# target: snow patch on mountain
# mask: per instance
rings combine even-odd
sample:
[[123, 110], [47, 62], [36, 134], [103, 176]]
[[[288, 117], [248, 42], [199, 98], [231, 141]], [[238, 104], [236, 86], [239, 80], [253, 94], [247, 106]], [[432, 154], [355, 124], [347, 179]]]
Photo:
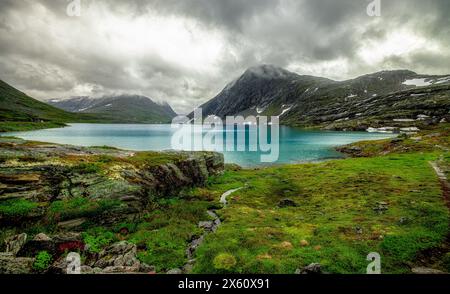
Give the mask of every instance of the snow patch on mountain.
[[429, 86], [433, 84], [429, 81], [425, 81], [428, 79], [424, 78], [417, 78], [415, 79], [410, 79], [403, 82], [403, 85], [414, 86], [418, 87]]
[[292, 109], [293, 106], [286, 105], [282, 105], [282, 113], [278, 116], [281, 117]]

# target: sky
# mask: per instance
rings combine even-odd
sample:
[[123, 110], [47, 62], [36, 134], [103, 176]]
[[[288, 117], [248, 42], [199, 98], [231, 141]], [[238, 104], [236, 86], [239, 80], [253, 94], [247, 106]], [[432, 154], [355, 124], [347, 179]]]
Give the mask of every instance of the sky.
[[360, 75], [389, 69], [406, 69], [425, 74], [450, 74], [450, 0], [381, 0], [380, 16], [368, 16], [367, 7], [374, 0], [94, 0], [0, 0], [0, 78], [33, 97], [43, 100], [81, 96], [101, 97], [105, 95], [128, 94], [145, 95], [159, 102], [167, 102], [179, 113], [186, 113], [212, 98], [248, 68], [262, 64], [272, 64], [303, 75], [314, 75], [339, 80], [354, 78]]

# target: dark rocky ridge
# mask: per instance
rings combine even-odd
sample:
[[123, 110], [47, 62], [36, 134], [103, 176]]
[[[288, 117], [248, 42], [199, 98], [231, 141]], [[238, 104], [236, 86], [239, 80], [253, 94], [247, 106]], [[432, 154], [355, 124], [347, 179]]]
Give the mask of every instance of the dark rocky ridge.
[[[392, 121], [396, 119], [405, 119], [416, 120], [418, 115], [425, 115], [436, 121], [449, 118], [450, 100], [450, 76], [434, 76], [420, 75], [408, 70], [384, 71], [359, 77], [355, 79], [340, 82], [322, 78], [309, 76], [301, 76], [283, 69], [268, 65], [263, 65], [248, 70], [239, 78], [228, 85], [214, 98], [201, 106], [204, 117], [211, 115], [216, 115], [220, 117], [239, 115], [251, 115], [280, 116], [281, 123], [286, 125], [341, 130], [345, 129], [356, 130], [364, 130], [370, 127], [391, 125], [396, 126], [420, 126], [422, 122], [409, 123]], [[416, 86], [411, 84], [420, 84], [420, 80], [426, 86]]]
[[49, 104], [65, 111], [76, 113], [85, 113], [94, 114], [105, 120], [121, 123], [169, 123], [177, 115], [171, 107], [167, 103], [163, 104], [156, 103], [149, 98], [144, 96], [134, 95], [122, 95], [118, 96], [107, 96], [99, 98], [83, 97], [75, 97], [67, 99], [62, 99], [50, 100]]

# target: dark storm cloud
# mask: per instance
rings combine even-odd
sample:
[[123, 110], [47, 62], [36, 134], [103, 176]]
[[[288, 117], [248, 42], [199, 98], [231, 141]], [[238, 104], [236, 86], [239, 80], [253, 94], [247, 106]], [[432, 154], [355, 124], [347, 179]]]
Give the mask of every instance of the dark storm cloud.
[[135, 93], [149, 96], [156, 100], [167, 101], [181, 112], [186, 112], [210, 98], [248, 67], [263, 63], [271, 63], [304, 74], [322, 75], [337, 79], [345, 79], [369, 72], [386, 69], [405, 68], [424, 73], [437, 74], [450, 73], [450, 0], [382, 0], [382, 17], [369, 17], [365, 12], [370, 0], [105, 0], [82, 0], [82, 17], [70, 17], [66, 14], [67, 0], [0, 0], [0, 78], [36, 97], [43, 99], [76, 95], [97, 95], [117, 93]]

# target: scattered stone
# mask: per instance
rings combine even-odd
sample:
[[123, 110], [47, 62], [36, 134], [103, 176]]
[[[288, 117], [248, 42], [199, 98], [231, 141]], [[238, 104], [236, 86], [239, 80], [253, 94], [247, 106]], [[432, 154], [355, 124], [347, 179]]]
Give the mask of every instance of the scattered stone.
[[388, 208], [389, 204], [386, 202], [377, 202], [376, 206], [372, 209], [379, 214], [383, 214], [384, 212], [388, 210], [389, 206]]
[[289, 250], [293, 249], [293, 246], [291, 242], [287, 241], [283, 241], [282, 243], [277, 246], [278, 247], [282, 249]]
[[130, 243], [126, 241], [121, 241], [110, 246], [101, 251], [98, 259], [96, 263], [95, 261], [94, 267], [104, 268], [113, 266], [138, 267], [139, 269], [140, 263], [136, 257], [137, 252], [137, 248], [135, 244]]
[[445, 123], [448, 121], [444, 118], [440, 120], [440, 123]]
[[49, 274], [60, 275], [67, 274], [68, 262], [66, 259], [67, 258], [60, 258], [60, 259], [54, 262], [49, 268], [47, 272]]
[[295, 272], [295, 274], [322, 274], [321, 265], [318, 263], [313, 263], [307, 266], [302, 269], [297, 269]]
[[434, 274], [445, 274], [445, 273], [439, 270], [434, 269], [430, 268], [422, 267], [415, 267], [417, 268], [412, 268], [412, 272], [415, 274], [427, 275]]
[[7, 253], [0, 253], [0, 274], [29, 274], [33, 273], [33, 266], [35, 259], [33, 258], [17, 257], [16, 258], [12, 252]]
[[43, 233], [40, 233], [36, 235], [33, 239], [33, 241], [51, 241], [51, 238], [47, 236], [47, 235]]
[[139, 267], [139, 272], [144, 273], [152, 273], [156, 272], [156, 268], [153, 266], [147, 265], [149, 264], [141, 263]]
[[139, 273], [139, 266], [110, 266], [105, 268], [100, 272], [103, 274], [117, 274], [119, 273], [124, 274], [135, 273]]
[[94, 274], [94, 272], [93, 268], [89, 266], [84, 265], [82, 266], [81, 266], [80, 270], [81, 274]]
[[354, 152], [361, 152], [362, 150], [363, 149], [357, 146], [352, 146], [348, 148], [349, 151]]
[[182, 269], [182, 272], [186, 274], [190, 274], [192, 272], [194, 265], [189, 263], [185, 265], [184, 265]]
[[391, 143], [395, 143], [394, 144], [398, 143], [402, 143], [404, 140], [404, 138], [398, 137], [391, 139]]
[[399, 221], [399, 223], [403, 225], [404, 224], [408, 223], [409, 221], [410, 220], [406, 217], [401, 217]]
[[215, 223], [213, 222], [215, 221], [201, 221], [200, 223], [199, 221], [198, 227], [201, 228], [202, 228], [208, 231], [212, 231], [213, 228]]
[[297, 207], [297, 204], [292, 200], [288, 198], [281, 200], [278, 205], [278, 207], [282, 208], [291, 207]]
[[21, 249], [25, 244], [27, 240], [27, 234], [23, 233], [22, 234], [16, 235], [6, 239], [5, 242], [6, 248], [6, 252], [8, 253], [12, 253], [14, 256], [18, 254]]
[[86, 218], [77, 218], [79, 219], [74, 219], [63, 222], [60, 222], [56, 225], [60, 228], [64, 230], [69, 230], [78, 228], [84, 224], [87, 220]]
[[181, 275], [183, 273], [181, 269], [176, 268], [176, 269], [169, 270], [167, 273], [169, 275]]
[[356, 233], [360, 235], [363, 234], [363, 229], [361, 227], [357, 226], [355, 229]]

